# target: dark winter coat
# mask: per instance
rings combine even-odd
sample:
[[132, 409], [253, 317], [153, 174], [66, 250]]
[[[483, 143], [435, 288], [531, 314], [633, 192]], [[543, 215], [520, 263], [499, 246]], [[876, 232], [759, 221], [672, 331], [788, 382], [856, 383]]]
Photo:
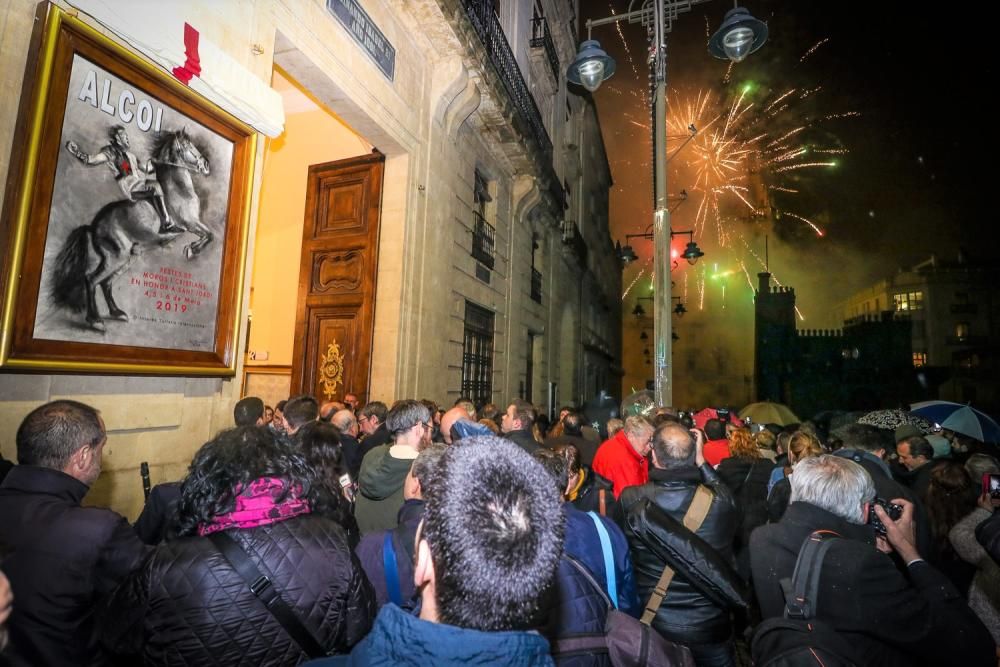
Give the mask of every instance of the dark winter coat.
[[504, 437], [513, 442], [530, 454], [532, 454], [542, 447], [535, 439], [530, 429], [522, 429], [504, 433]]
[[780, 580], [791, 577], [802, 543], [814, 530], [832, 530], [845, 539], [835, 541], [825, 556], [818, 594], [818, 618], [828, 624], [856, 648], [855, 659], [863, 666], [968, 665], [996, 666], [996, 658], [992, 638], [961, 596], [944, 576], [923, 560], [907, 566], [907, 577], [899, 572], [891, 558], [876, 550], [870, 526], [852, 524], [819, 507], [801, 502], [792, 502], [779, 523], [760, 527], [752, 534], [750, 550], [755, 591], [764, 619], [782, 616], [785, 603]]
[[395, 605], [389, 604], [381, 609], [370, 634], [348, 655], [310, 662], [309, 667], [333, 667], [338, 666], [367, 667], [492, 667], [503, 665], [522, 667], [547, 667], [553, 664], [547, 640], [535, 632], [512, 631], [486, 632], [426, 621], [405, 612]]
[[169, 482], [156, 485], [152, 488], [142, 511], [134, 526], [136, 533], [144, 543], [155, 546], [164, 540], [171, 523], [177, 503], [180, 498], [181, 482]]
[[362, 446], [358, 439], [351, 435], [346, 433], [341, 433], [339, 437], [344, 464], [352, 480], [357, 482], [364, 454], [368, 452], [362, 450]]
[[546, 438], [544, 446], [551, 449], [560, 444], [565, 444], [574, 446], [580, 454], [581, 463], [588, 466], [592, 464], [595, 454], [600, 443], [586, 438], [582, 436], [566, 435], [561, 436]]
[[384, 557], [384, 541], [386, 533], [391, 533], [397, 566], [397, 574], [400, 586], [400, 593], [404, 605], [413, 598], [415, 591], [413, 575], [413, 566], [416, 530], [423, 516], [424, 500], [410, 499], [405, 501], [398, 514], [398, 524], [394, 529], [370, 533], [363, 538], [355, 549], [356, 554], [375, 592], [378, 606], [381, 607], [390, 601], [386, 583]]
[[384, 423], [379, 425], [377, 429], [372, 433], [363, 437], [360, 441], [360, 458], [362, 461], [369, 451], [375, 448], [392, 442], [392, 437]]
[[10, 581], [15, 601], [8, 625], [11, 643], [29, 665], [78, 667], [99, 662], [100, 656], [95, 620], [98, 601], [113, 590], [142, 560], [149, 551], [123, 517], [107, 509], [79, 505], [90, 488], [71, 476], [54, 469], [19, 464], [12, 469], [0, 487], [0, 544], [7, 553], [1, 567]]
[[[613, 492], [613, 482], [594, 472], [591, 468], [585, 466], [581, 469], [584, 479], [572, 503], [575, 508], [583, 512], [593, 511], [613, 520], [619, 527], [623, 527], [623, 515], [621, 507]], [[601, 509], [602, 498], [604, 506], [602, 515]]]
[[[191, 536], [171, 540], [159, 546], [146, 562], [114, 593], [103, 638], [107, 646], [118, 653], [143, 656], [146, 665], [295, 665], [307, 657], [207, 537]], [[374, 593], [358, 561], [351, 552], [344, 529], [330, 519], [314, 515], [303, 515], [268, 525], [226, 531], [243, 548], [263, 575], [267, 576], [292, 611], [328, 651], [346, 652], [369, 631], [375, 614]]]
[[[608, 608], [604, 598], [564, 556], [558, 568], [550, 607], [546, 613], [546, 623], [543, 633], [551, 640], [560, 637], [603, 632]], [[574, 508], [571, 503], [564, 503], [566, 520], [564, 550], [588, 570], [607, 596], [607, 574], [599, 534], [591, 516]], [[613, 574], [616, 587], [618, 609], [637, 618], [641, 611], [634, 578], [628, 544], [620, 528], [607, 518], [599, 518], [608, 533], [614, 567]], [[611, 665], [606, 653], [602, 655], [567, 656], [556, 661], [561, 667], [592, 665]]]
[[737, 531], [736, 549], [739, 550], [749, 543], [749, 536], [753, 529], [767, 522], [767, 485], [774, 465], [770, 460], [762, 458], [734, 457], [725, 458], [716, 469], [719, 476], [730, 490], [737, 504], [740, 522]]
[[[730, 610], [734, 607], [745, 606], [748, 600], [745, 584], [735, 571], [732, 544], [738, 521], [738, 513], [731, 493], [712, 468], [705, 463], [699, 468], [689, 467], [671, 470], [651, 469], [649, 484], [625, 488], [620, 499], [625, 512], [625, 534], [629, 541], [640, 600], [648, 599], [668, 562], [677, 571], [652, 624], [665, 638], [682, 643], [714, 643], [728, 640], [732, 633]], [[681, 523], [700, 483], [706, 485], [713, 494], [712, 505], [694, 536]]]
[[1000, 565], [1000, 512], [994, 511], [992, 517], [982, 522], [976, 529], [976, 537], [978, 541], [992, 558], [996, 562]]

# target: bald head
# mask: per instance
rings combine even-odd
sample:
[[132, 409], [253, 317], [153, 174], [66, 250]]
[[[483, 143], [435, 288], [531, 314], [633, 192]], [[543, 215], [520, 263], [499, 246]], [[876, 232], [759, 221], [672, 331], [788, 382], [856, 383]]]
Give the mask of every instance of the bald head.
[[654, 432], [652, 447], [656, 467], [663, 469], [683, 467], [694, 464], [696, 451], [694, 439], [688, 430], [680, 424], [675, 422], [665, 422]]
[[330, 421], [341, 433], [345, 433], [354, 437], [358, 437], [358, 424], [354, 414], [350, 409], [342, 409], [337, 411], [331, 416]]
[[448, 444], [452, 444], [451, 433], [452, 428], [460, 419], [468, 419], [469, 415], [466, 409], [461, 405], [457, 405], [445, 412], [441, 419], [441, 432], [444, 442]]

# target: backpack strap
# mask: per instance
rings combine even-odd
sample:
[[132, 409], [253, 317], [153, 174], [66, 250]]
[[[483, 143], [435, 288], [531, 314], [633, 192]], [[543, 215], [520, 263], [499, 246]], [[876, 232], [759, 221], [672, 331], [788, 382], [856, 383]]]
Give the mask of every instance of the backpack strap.
[[[817, 610], [819, 583], [823, 562], [826, 554], [839, 535], [832, 531], [821, 530], [814, 532], [807, 537], [800, 549], [789, 587], [783, 584], [786, 600], [784, 614], [785, 618], [807, 620], [815, 618]], [[792, 592], [789, 597], [787, 588]]]
[[329, 655], [312, 633], [284, 600], [269, 578], [262, 574], [239, 543], [225, 532], [217, 532], [207, 535], [209, 539], [223, 557], [244, 581], [253, 595], [261, 602], [272, 616], [283, 628], [292, 640], [311, 658], [317, 658]]
[[[713, 495], [704, 485], [699, 485], [688, 509], [683, 518], [683, 524], [691, 533], [696, 533], [706, 517], [712, 503]], [[676, 572], [668, 564], [664, 569], [646, 604], [642, 618], [640, 619], [643, 624], [649, 625], [655, 617], [656, 613], [666, 596], [667, 590]]]
[[385, 533], [383, 544], [383, 564], [387, 590], [390, 601], [398, 606], [402, 606], [402, 599], [396, 554], [394, 549], [391, 529]]
[[599, 538], [603, 555], [607, 588], [607, 593], [615, 609], [619, 609], [616, 578], [615, 574], [613, 554], [609, 535], [607, 530], [600, 519], [593, 511], [587, 513], [594, 522]]

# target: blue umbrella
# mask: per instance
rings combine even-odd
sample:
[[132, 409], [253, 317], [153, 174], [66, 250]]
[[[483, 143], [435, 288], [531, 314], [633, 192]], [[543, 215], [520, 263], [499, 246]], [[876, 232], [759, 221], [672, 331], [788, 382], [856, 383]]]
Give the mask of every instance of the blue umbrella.
[[982, 442], [1000, 442], [1000, 425], [988, 415], [968, 405], [944, 401], [927, 401], [911, 405], [911, 412], [922, 416], [940, 425], [942, 428], [974, 438]]

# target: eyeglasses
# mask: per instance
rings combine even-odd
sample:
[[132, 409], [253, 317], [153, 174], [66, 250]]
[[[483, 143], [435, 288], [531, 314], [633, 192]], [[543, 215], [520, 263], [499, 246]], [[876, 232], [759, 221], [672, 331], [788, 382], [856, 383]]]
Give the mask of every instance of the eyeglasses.
[[429, 422], [423, 422], [423, 426], [428, 430], [432, 430], [433, 426], [433, 422], [427, 421]]

